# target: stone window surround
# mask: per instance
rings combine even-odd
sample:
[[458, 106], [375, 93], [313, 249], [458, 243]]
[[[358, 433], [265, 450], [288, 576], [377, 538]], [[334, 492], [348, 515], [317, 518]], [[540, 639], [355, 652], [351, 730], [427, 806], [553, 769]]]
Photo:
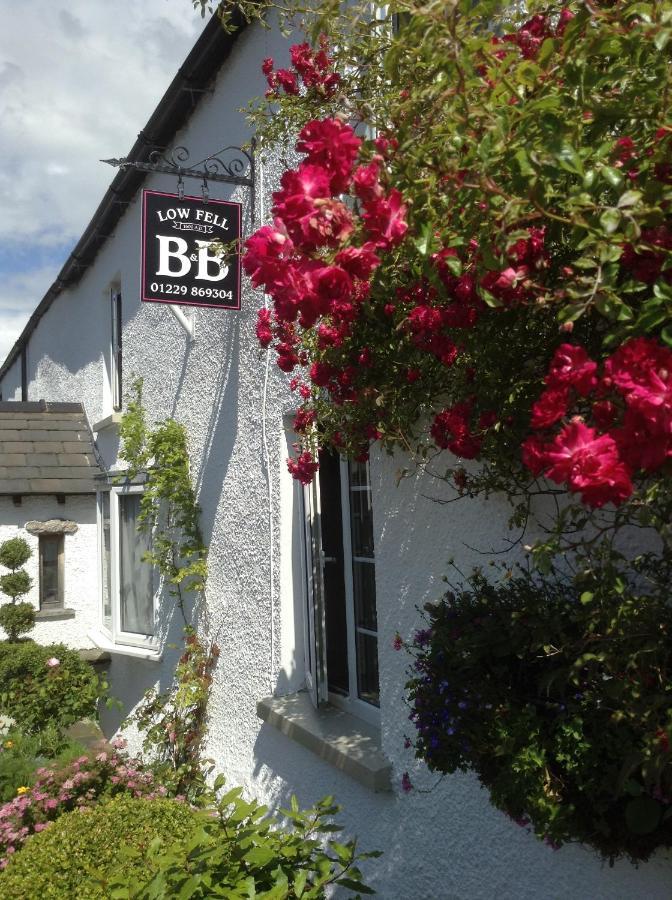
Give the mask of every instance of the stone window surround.
[[[72, 535], [78, 531], [78, 524], [70, 520], [52, 518], [44, 521], [32, 520], [26, 522], [24, 528], [30, 534], [39, 537], [45, 535]], [[36, 621], [61, 621], [75, 618], [76, 613], [74, 609], [61, 606], [36, 609]], [[63, 587], [63, 561], [61, 557], [59, 576], [61, 580], [61, 590]]]

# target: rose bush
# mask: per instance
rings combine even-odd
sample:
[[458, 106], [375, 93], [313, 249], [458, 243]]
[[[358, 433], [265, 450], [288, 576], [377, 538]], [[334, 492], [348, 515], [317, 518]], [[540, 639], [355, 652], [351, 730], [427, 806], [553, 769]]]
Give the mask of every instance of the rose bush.
[[[535, 494], [557, 501], [547, 535], [532, 546], [537, 587], [518, 594], [515, 624], [520, 656], [503, 656], [501, 689], [515, 715], [517, 741], [502, 732], [497, 774], [484, 749], [500, 723], [488, 716], [480, 750], [460, 748], [436, 734], [446, 754], [440, 759], [421, 738], [417, 752], [439, 771], [473, 766], [502, 808], [522, 810], [537, 832], [555, 843], [578, 837], [611, 858], [623, 852], [640, 859], [668, 841], [666, 728], [651, 672], [633, 644], [610, 631], [608, 616], [626, 622], [641, 607], [652, 659], [663, 664], [670, 648], [667, 633], [652, 626], [667, 617], [656, 572], [668, 572], [671, 560], [672, 346], [671, 2], [527, 2], [523, 9], [494, 1], [401, 0], [372, 24], [368, 4], [354, 2], [338, 12], [326, 2], [304, 11], [311, 43], [292, 47], [288, 69], [264, 60], [269, 92], [252, 113], [265, 143], [293, 144], [302, 158], [283, 178], [273, 198], [272, 219], [246, 242], [243, 264], [253, 283], [268, 295], [256, 324], [260, 345], [271, 349], [297, 397], [296, 432], [301, 438], [288, 469], [305, 484], [316, 475], [319, 447], [363, 460], [373, 441], [445, 476], [457, 498], [502, 491], [514, 504], [512, 524], [525, 530]], [[551, 599], [549, 643], [571, 668], [591, 641], [606, 641], [605, 659], [585, 666], [590, 688], [565, 718], [539, 715], [545, 683], [534, 681], [537, 649], [521, 627], [538, 615], [545, 589]], [[637, 689], [620, 693], [616, 711], [640, 724], [623, 741], [595, 738], [590, 766], [584, 764], [580, 733], [616, 735], [607, 696], [625, 672]], [[452, 676], [479, 689], [479, 673], [443, 633], [433, 650], [443, 654]], [[601, 573], [599, 618], [576, 616], [576, 599], [595, 572]], [[650, 550], [646, 581], [636, 552], [624, 556], [621, 539], [634, 525]], [[427, 667], [418, 700], [441, 703], [441, 663]], [[567, 575], [558, 583], [551, 574], [559, 551], [568, 557]], [[521, 699], [518, 672], [528, 668], [533, 698]], [[521, 764], [514, 747], [531, 760], [530, 781], [516, 775]], [[489, 631], [479, 651], [484, 659], [497, 634]], [[503, 597], [478, 589], [495, 607]], [[623, 781], [617, 765], [635, 773]], [[591, 788], [590, 771], [603, 774]]]
[[[257, 332], [263, 347], [271, 346], [301, 400], [296, 426], [304, 441], [289, 470], [304, 482], [314, 474], [317, 445], [331, 444], [344, 453], [364, 457], [371, 441], [426, 453], [430, 446], [485, 463], [473, 486], [532, 485], [543, 474], [593, 507], [623, 503], [659, 479], [670, 450], [669, 309], [672, 293], [669, 142], [672, 123], [665, 85], [669, 78], [668, 5], [614, 4], [531, 4], [522, 19], [498, 3], [443, 5], [406, 3], [408, 18], [399, 37], [353, 26], [350, 41], [332, 51], [323, 35], [315, 52], [306, 43], [291, 48], [291, 68], [278, 70], [266, 59], [267, 101], [282, 111], [281, 122], [265, 126], [274, 139], [298, 129], [296, 148], [305, 158], [284, 175], [272, 207], [274, 222], [259, 229], [246, 243], [244, 265], [255, 286], [264, 286], [273, 306], [260, 310]], [[360, 138], [358, 123], [379, 129], [378, 138]], [[370, 60], [366, 68], [353, 65], [356, 56]]]

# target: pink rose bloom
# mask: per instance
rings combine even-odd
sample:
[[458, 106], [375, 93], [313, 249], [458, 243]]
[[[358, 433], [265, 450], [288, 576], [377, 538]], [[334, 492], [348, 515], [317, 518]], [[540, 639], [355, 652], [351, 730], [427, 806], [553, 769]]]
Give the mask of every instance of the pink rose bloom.
[[51, 668], [54, 668], [60, 665], [60, 661], [57, 657], [52, 657], [47, 660], [46, 661], [46, 665]]
[[597, 383], [596, 373], [597, 364], [589, 358], [587, 353], [583, 347], [570, 344], [562, 344], [556, 351], [545, 380], [550, 389], [560, 389], [572, 386], [581, 396], [586, 397], [595, 387]]
[[566, 414], [569, 400], [569, 388], [565, 386], [557, 388], [551, 388], [544, 391], [532, 407], [532, 413], [531, 424], [534, 429], [546, 428], [556, 423]]
[[570, 491], [580, 492], [584, 503], [593, 507], [600, 507], [610, 502], [618, 505], [630, 496], [633, 490], [629, 471], [619, 456], [617, 444], [613, 437], [606, 434], [598, 436], [596, 431], [576, 419], [567, 425], [548, 447], [546, 455], [550, 467], [545, 474], [556, 483], [566, 482]]

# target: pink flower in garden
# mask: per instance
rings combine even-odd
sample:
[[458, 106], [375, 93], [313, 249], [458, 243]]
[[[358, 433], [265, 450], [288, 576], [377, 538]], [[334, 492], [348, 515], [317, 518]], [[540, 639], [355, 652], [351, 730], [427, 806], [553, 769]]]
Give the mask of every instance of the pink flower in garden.
[[60, 665], [60, 661], [57, 657], [52, 657], [46, 660], [46, 665], [51, 668], [54, 668], [59, 666]]
[[357, 196], [364, 202], [370, 202], [382, 196], [384, 192], [379, 180], [379, 174], [380, 164], [378, 160], [374, 160], [367, 165], [362, 165], [357, 168], [354, 173], [353, 180], [354, 189]]
[[620, 458], [617, 445], [613, 437], [606, 435], [598, 436], [596, 431], [575, 419], [559, 433], [549, 446], [545, 454], [549, 465], [546, 475], [557, 483], [566, 483], [570, 491], [581, 492], [583, 503], [595, 507], [600, 507], [610, 502], [619, 505], [634, 491], [628, 470]]
[[323, 168], [328, 174], [330, 178], [332, 196], [344, 192], [350, 184], [353, 166], [361, 144], [361, 139], [356, 136], [351, 126], [332, 118], [333, 119], [314, 120], [306, 124], [299, 134], [296, 150], [307, 154], [309, 163]]
[[569, 400], [569, 388], [565, 386], [558, 388], [552, 388], [544, 391], [533, 405], [531, 423], [533, 428], [540, 429], [549, 427], [557, 422], [566, 414]]
[[246, 274], [250, 276], [253, 286], [270, 285], [279, 275], [283, 262], [291, 257], [293, 250], [293, 245], [281, 220], [276, 219], [273, 226], [267, 225], [259, 229], [246, 241], [244, 246], [243, 265]]
[[402, 774], [401, 785], [402, 791], [407, 794], [413, 790], [413, 786], [408, 772], [407, 771]]
[[262, 348], [267, 348], [271, 343], [273, 339], [273, 333], [271, 327], [271, 316], [270, 311], [264, 308], [260, 308], [257, 313], [256, 335]]
[[566, 343], [558, 347], [552, 360], [545, 381], [549, 388], [556, 389], [571, 387], [581, 396], [586, 397], [595, 387], [597, 383], [596, 371], [598, 365], [589, 358], [587, 353], [583, 347]]
[[305, 485], [310, 484], [319, 466], [318, 462], [314, 460], [309, 451], [304, 451], [298, 455], [296, 460], [290, 458], [287, 461], [288, 470], [293, 478]]
[[392, 189], [387, 197], [376, 198], [366, 204], [363, 220], [368, 233], [377, 247], [388, 249], [401, 242], [408, 228], [406, 217], [407, 208], [403, 202], [401, 193], [396, 189]]

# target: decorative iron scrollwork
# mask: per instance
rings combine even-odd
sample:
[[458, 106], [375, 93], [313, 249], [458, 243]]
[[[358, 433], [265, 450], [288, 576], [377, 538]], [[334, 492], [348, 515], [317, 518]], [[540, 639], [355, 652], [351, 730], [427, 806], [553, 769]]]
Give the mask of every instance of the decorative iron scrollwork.
[[117, 168], [172, 175], [178, 179], [178, 191], [181, 197], [184, 193], [183, 178], [195, 178], [202, 181], [204, 202], [208, 200], [209, 195], [207, 182], [218, 182], [251, 187], [251, 218], [254, 225], [255, 201], [255, 141], [253, 137], [249, 152], [240, 147], [230, 145], [194, 163], [190, 163], [190, 152], [183, 144], [169, 150], [157, 149], [151, 151], [147, 160], [132, 160], [124, 157], [107, 159], [100, 161]]

